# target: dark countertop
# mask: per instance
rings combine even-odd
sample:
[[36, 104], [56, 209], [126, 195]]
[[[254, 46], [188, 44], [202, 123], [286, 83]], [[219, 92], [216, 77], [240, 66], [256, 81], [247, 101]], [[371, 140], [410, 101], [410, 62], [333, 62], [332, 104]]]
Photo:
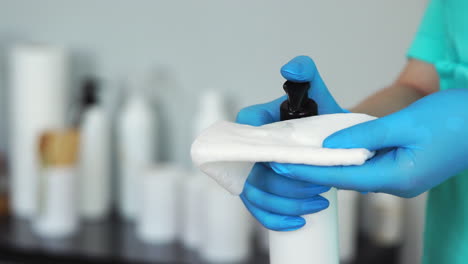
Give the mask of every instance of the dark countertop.
[[[152, 245], [144, 243], [135, 236], [134, 225], [123, 222], [116, 217], [100, 223], [82, 223], [80, 230], [75, 236], [65, 239], [46, 239], [38, 237], [32, 230], [28, 221], [15, 219], [7, 217], [0, 217], [0, 261], [9, 261], [9, 263], [39, 263], [43, 264], [52, 263], [81, 263], [85, 264], [110, 263], [120, 264], [135, 263], [186, 263], [203, 264], [198, 255], [183, 248], [180, 244], [160, 245]], [[378, 248], [362, 236], [359, 239], [356, 263], [363, 264], [397, 264], [399, 248]], [[268, 254], [264, 253], [259, 249], [255, 248], [251, 260], [244, 264], [268, 264]]]
[[[184, 249], [180, 244], [158, 245], [146, 244], [137, 238], [134, 231], [134, 225], [120, 221], [116, 217], [100, 223], [82, 223], [79, 232], [72, 237], [65, 239], [46, 239], [36, 236], [28, 221], [2, 217], [0, 221], [0, 260], [6, 260], [20, 263], [118, 263], [203, 263], [196, 254]], [[256, 249], [249, 264], [257, 264], [268, 263], [268, 256]]]

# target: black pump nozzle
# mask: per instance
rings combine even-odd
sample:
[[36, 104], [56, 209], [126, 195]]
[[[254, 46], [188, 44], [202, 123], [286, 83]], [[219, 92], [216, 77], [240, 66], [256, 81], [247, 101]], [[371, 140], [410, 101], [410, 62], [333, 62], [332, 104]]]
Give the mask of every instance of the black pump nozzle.
[[83, 82], [80, 92], [76, 99], [70, 107], [68, 117], [69, 115], [69, 122], [74, 126], [79, 126], [81, 122], [82, 117], [85, 110], [90, 107], [97, 104], [98, 100], [97, 96], [98, 90], [98, 84], [96, 79], [92, 78], [86, 78]]
[[280, 120], [288, 120], [317, 115], [318, 113], [318, 109], [317, 105], [314, 100], [308, 98], [308, 91], [310, 87], [310, 82], [300, 83], [287, 81], [283, 84], [283, 88], [289, 98], [283, 102], [280, 107]]
[[91, 106], [96, 104], [98, 100], [97, 98], [98, 88], [97, 80], [93, 78], [86, 78], [83, 84], [83, 89], [82, 100], [81, 104], [85, 107]]

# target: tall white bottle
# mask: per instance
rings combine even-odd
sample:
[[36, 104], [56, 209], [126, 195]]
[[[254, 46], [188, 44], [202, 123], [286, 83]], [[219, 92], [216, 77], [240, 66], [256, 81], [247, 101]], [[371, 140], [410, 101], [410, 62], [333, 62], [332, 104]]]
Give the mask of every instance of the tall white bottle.
[[[244, 263], [248, 258], [251, 251], [252, 219], [239, 198], [231, 195], [224, 190], [217, 184], [206, 176], [197, 172], [193, 178], [187, 181], [186, 188], [185, 207], [186, 216], [185, 243], [188, 247], [198, 249], [202, 259], [208, 263]], [[200, 98], [199, 111], [195, 117], [194, 130], [194, 137], [214, 123], [221, 120], [229, 120], [226, 110], [226, 106], [221, 94], [214, 90], [206, 90]]]
[[[316, 263], [327, 264], [339, 264], [338, 218], [337, 197], [337, 191], [334, 187], [327, 192], [321, 195], [329, 201], [329, 207], [319, 212], [303, 216], [306, 222], [305, 226], [297, 230], [284, 232], [270, 231], [269, 235], [270, 249], [270, 264], [277, 264], [291, 263], [302, 264]], [[317, 115], [317, 104], [312, 100], [307, 98], [307, 93], [310, 87], [310, 83], [303, 83], [301, 84], [288, 81], [283, 84], [283, 88], [288, 96], [287, 101], [281, 104], [280, 111], [281, 120], [296, 119], [305, 116], [310, 116]], [[295, 109], [300, 110], [297, 113]], [[298, 113], [304, 114], [302, 116]]]
[[134, 220], [138, 210], [140, 185], [138, 186], [146, 170], [154, 163], [155, 159], [156, 140], [157, 122], [153, 109], [146, 99], [143, 90], [139, 87], [131, 87], [130, 94], [124, 105], [123, 110], [119, 118], [118, 125], [119, 161], [119, 190], [118, 208], [121, 215], [127, 220]]
[[65, 127], [66, 118], [68, 86], [68, 56], [66, 51], [61, 48], [42, 45], [25, 44], [14, 46], [10, 52], [9, 65], [9, 91], [10, 97], [9, 101], [10, 109], [9, 115], [10, 125], [9, 135], [10, 139], [11, 161], [11, 205], [14, 216], [31, 218], [36, 212], [37, 207], [36, 196], [39, 173], [39, 164], [37, 152], [37, 146], [40, 135], [46, 130]]
[[80, 149], [79, 168], [80, 176], [78, 177], [79, 183], [79, 211], [82, 218], [89, 220], [100, 220], [105, 218], [110, 213], [110, 205], [111, 199], [110, 194], [111, 190], [110, 171], [110, 122], [109, 117], [97, 98], [97, 85], [94, 80], [87, 80], [84, 87], [84, 98], [85, 108], [82, 116]]
[[[198, 249], [202, 240], [202, 236], [205, 231], [201, 228], [207, 225], [203, 223], [201, 208], [204, 206], [202, 199], [202, 190], [209, 180], [208, 177], [194, 168], [193, 175], [185, 180], [182, 185], [183, 195], [183, 213], [184, 217], [182, 237], [181, 238], [185, 247], [189, 249]], [[193, 139], [200, 134], [200, 132], [217, 121], [223, 120], [227, 119], [223, 100], [220, 94], [214, 90], [207, 90], [201, 93], [198, 110], [195, 115], [193, 126]]]

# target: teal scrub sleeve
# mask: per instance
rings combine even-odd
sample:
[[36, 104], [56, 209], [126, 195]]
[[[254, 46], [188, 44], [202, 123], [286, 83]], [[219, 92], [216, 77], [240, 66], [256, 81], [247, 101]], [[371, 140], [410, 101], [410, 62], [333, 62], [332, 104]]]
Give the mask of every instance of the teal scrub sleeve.
[[439, 62], [447, 59], [447, 52], [449, 49], [445, 18], [444, 17], [444, 8], [442, 0], [431, 0], [412, 44], [407, 54], [408, 58], [418, 59], [435, 65]]

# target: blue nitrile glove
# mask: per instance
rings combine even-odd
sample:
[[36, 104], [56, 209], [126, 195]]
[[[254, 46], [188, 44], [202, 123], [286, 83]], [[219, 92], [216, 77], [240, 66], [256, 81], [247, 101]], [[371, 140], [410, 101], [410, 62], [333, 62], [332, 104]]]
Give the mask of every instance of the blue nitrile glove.
[[[294, 230], [303, 226], [306, 222], [300, 215], [310, 214], [328, 208], [328, 201], [318, 194], [328, 191], [329, 187], [321, 186], [281, 176], [273, 171], [268, 163], [257, 163], [251, 171], [240, 197], [253, 216], [266, 227], [273, 230], [282, 231]], [[344, 112], [338, 105], [331, 95], [321, 78], [312, 59], [305, 56], [298, 56], [282, 67], [281, 73], [285, 79], [297, 82], [311, 82], [311, 89], [308, 95], [317, 102], [319, 114], [339, 113]], [[280, 105], [286, 98], [285, 96], [269, 103], [251, 106], [241, 110], [236, 118], [238, 123], [258, 126], [279, 121], [279, 114]]]
[[331, 187], [322, 186], [282, 176], [276, 173], [265, 163], [256, 163], [251, 171], [240, 196], [246, 207], [257, 220], [268, 229], [279, 231], [286, 231], [295, 230], [305, 225], [305, 220], [300, 216], [317, 212], [327, 208], [329, 204], [327, 200], [318, 194], [328, 191]]
[[404, 109], [393, 114], [339, 131], [331, 135], [324, 141], [323, 146], [329, 148], [365, 148], [378, 151], [376, 155], [362, 166], [352, 166], [326, 167], [271, 163], [272, 168], [279, 174], [298, 180], [302, 180], [317, 184], [361, 191], [382, 192], [408, 198], [416, 196], [434, 187], [463, 170], [468, 168], [468, 110], [467, 106], [468, 98], [468, 89], [452, 89], [435, 93], [421, 99]]

